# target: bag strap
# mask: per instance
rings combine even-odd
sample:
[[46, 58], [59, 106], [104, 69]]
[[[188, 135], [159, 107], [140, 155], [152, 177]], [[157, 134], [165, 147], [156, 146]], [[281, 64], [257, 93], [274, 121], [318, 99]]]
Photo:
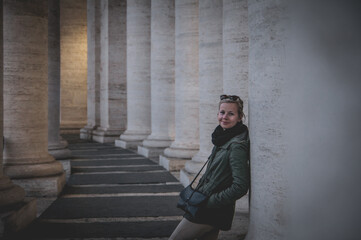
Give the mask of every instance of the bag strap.
[[[194, 182], [202, 171], [210, 159], [209, 157], [208, 159], [197, 174], [194, 178], [190, 184], [190, 186], [192, 186]], [[195, 190], [196, 190], [198, 186], [197, 186]]]

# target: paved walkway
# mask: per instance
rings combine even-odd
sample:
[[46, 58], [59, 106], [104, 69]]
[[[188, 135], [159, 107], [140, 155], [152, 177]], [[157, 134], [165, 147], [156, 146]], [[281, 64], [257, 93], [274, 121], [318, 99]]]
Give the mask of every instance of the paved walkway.
[[[161, 239], [167, 239], [182, 218], [182, 211], [176, 208], [179, 191], [184, 188], [175, 177], [158, 164], [131, 151], [115, 147], [114, 144], [103, 144], [79, 140], [77, 136], [71, 135], [66, 135], [73, 158], [71, 163], [72, 167], [72, 174], [62, 194], [25, 232], [23, 239]], [[220, 239], [243, 239], [248, 223], [248, 214], [237, 213], [232, 231], [221, 233]]]

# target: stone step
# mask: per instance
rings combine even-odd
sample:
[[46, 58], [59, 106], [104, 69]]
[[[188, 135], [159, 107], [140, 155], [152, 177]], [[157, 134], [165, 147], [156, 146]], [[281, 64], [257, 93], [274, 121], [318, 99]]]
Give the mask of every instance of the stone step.
[[166, 170], [162, 167], [157, 165], [137, 165], [139, 166], [134, 165], [118, 166], [114, 166], [108, 165], [110, 166], [84, 166], [72, 167], [72, 172], [73, 174], [78, 173], [83, 173], [102, 172], [120, 171], [135, 172], [145, 172], [157, 170]]
[[68, 219], [108, 217], [146, 217], [169, 216], [181, 216], [183, 212], [176, 207], [178, 196], [130, 196], [128, 197], [123, 197], [75, 198], [59, 198], [41, 215], [40, 219]]
[[51, 223], [38, 221], [34, 223], [32, 229], [26, 233], [27, 239], [49, 239], [52, 237], [56, 236], [56, 239], [63, 238], [71, 238], [69, 239], [80, 238], [82, 239], [87, 238], [95, 239], [93, 238], [115, 238], [120, 237], [128, 239], [131, 238], [138, 239], [145, 238], [149, 239], [150, 238], [169, 237], [173, 230], [179, 222], [179, 220], [174, 221], [156, 221], [134, 222], [116, 222], [94, 223]]
[[74, 186], [70, 186], [65, 189], [63, 193], [64, 195], [75, 194], [98, 194], [121, 193], [157, 193], [176, 192], [180, 192], [183, 188], [182, 184], [176, 183], [178, 184], [150, 184], [134, 185], [134, 184], [118, 186], [97, 186], [99, 187], [93, 186], [88, 187]]
[[97, 174], [95, 177], [93, 174], [83, 175], [72, 175], [69, 180], [68, 185], [72, 185], [103, 184], [127, 184], [150, 183], [160, 183], [173, 182], [177, 182], [176, 178], [168, 172], [147, 172], [141, 173], [136, 172], [132, 173], [123, 173]]

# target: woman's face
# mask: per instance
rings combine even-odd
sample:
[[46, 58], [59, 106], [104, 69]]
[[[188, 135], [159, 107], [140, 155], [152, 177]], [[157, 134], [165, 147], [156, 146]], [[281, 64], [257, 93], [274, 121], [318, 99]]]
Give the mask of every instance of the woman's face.
[[219, 124], [223, 129], [233, 128], [231, 127], [235, 126], [239, 121], [240, 123], [241, 119], [238, 113], [238, 108], [236, 103], [222, 103], [220, 106], [218, 114], [218, 118]]

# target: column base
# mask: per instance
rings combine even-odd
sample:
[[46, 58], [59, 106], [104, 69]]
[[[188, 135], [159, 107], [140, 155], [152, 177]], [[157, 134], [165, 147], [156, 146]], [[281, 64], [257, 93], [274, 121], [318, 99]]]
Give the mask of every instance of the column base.
[[165, 169], [171, 172], [179, 172], [185, 165], [187, 161], [190, 161], [190, 159], [186, 159], [174, 158], [168, 157], [164, 155], [160, 155], [159, 158], [159, 165], [163, 166]]
[[121, 140], [117, 139], [116, 141], [115, 139], [115, 145], [116, 147], [120, 147], [124, 149], [128, 149], [133, 151], [137, 151], [138, 144], [139, 145], [141, 145], [142, 141], [129, 141]]
[[119, 136], [123, 131], [124, 130], [113, 130], [98, 128], [98, 129], [92, 132], [92, 140], [101, 143], [113, 143], [117, 138], [118, 140]]
[[144, 146], [142, 145], [138, 145], [137, 150], [138, 154], [139, 154], [147, 158], [148, 158], [157, 163], [159, 163], [159, 158], [161, 153], [162, 154], [165, 148], [149, 147]]
[[133, 151], [137, 151], [138, 144], [139, 145], [141, 145], [143, 141], [149, 134], [149, 133], [142, 132], [138, 132], [126, 130], [121, 136], [120, 134], [120, 139], [116, 140], [115, 141], [115, 146], [120, 147], [125, 149], [129, 149]]
[[[205, 162], [197, 162], [192, 160], [186, 162], [184, 167], [180, 172], [180, 181], [183, 185], [187, 186], [191, 182], [202, 167], [203, 166]], [[198, 181], [204, 173], [206, 169], [206, 167], [205, 166], [201, 173], [198, 177], [195, 183], [198, 183]]]
[[164, 152], [165, 156], [167, 156], [173, 158], [190, 159], [198, 152], [198, 149], [180, 148], [176, 148], [171, 146], [171, 147], [165, 149]]
[[80, 130], [82, 127], [82, 126], [86, 125], [86, 122], [62, 122], [60, 125], [60, 134], [80, 134]]
[[36, 219], [36, 211], [37, 213], [36, 204], [36, 199], [32, 198], [25, 198], [22, 202], [11, 208], [1, 212], [0, 215], [0, 238], [10, 236], [15, 233], [23, 229], [28, 225], [34, 220]]
[[85, 126], [84, 128], [80, 129], [80, 139], [85, 140], [92, 140], [92, 134], [93, 132], [96, 128], [96, 126], [87, 126], [89, 125]]
[[59, 161], [62, 165], [65, 172], [65, 175], [66, 181], [67, 183], [69, 179], [71, 174], [71, 160], [69, 159], [65, 159], [63, 160], [58, 160], [58, 163]]
[[71, 152], [67, 147], [67, 145], [62, 144], [64, 143], [60, 143], [56, 145], [50, 145], [48, 146], [48, 150], [49, 154], [53, 156], [56, 160], [65, 159], [69, 159], [71, 156]]
[[180, 172], [180, 178], [179, 180], [182, 185], [186, 187], [187, 186], [190, 184], [193, 179], [195, 175], [190, 174], [182, 169]]
[[25, 190], [19, 186], [15, 185], [7, 176], [4, 176], [0, 177], [0, 211], [5, 208], [10, 207], [19, 203], [23, 201], [25, 197]]
[[41, 198], [36, 198], [36, 202], [37, 212], [36, 216], [39, 217], [53, 202], [58, 198], [56, 197], [43, 197]]
[[27, 196], [36, 197], [57, 197], [62, 190], [65, 185], [66, 179], [66, 175], [64, 170], [62, 173], [57, 175], [45, 177], [37, 177], [25, 179], [12, 179], [13, 183], [18, 185], [24, 189], [26, 193]]

